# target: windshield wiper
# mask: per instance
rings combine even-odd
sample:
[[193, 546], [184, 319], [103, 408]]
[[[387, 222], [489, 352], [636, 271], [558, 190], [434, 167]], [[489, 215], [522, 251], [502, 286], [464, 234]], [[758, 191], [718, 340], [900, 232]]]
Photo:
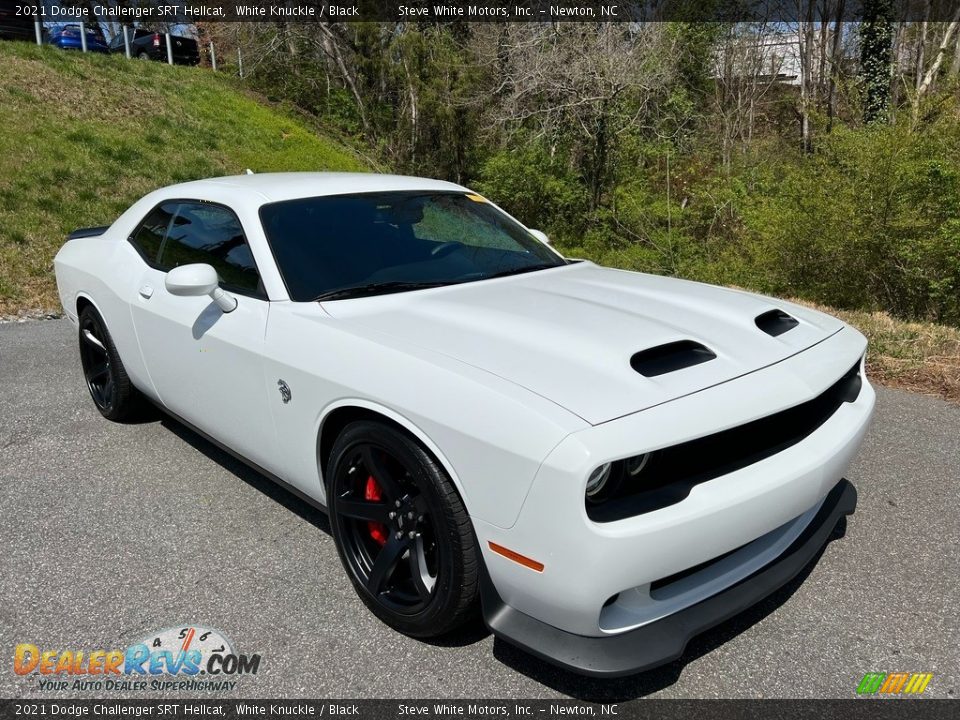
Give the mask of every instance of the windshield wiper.
[[514, 275], [537, 271], [556, 267], [560, 267], [560, 265], [551, 263], [540, 264], [520, 267], [502, 271], [487, 275], [484, 276], [484, 279], [489, 279]]
[[[386, 281], [369, 283], [330, 290], [322, 293], [313, 299], [314, 302], [329, 300], [345, 299], [432, 288], [457, 284], [470, 281], [465, 279], [455, 280], [414, 282], [406, 281]], [[478, 279], [488, 279], [531, 272], [561, 266], [551, 263], [540, 264], [510, 269], [476, 278]]]
[[313, 301], [336, 300], [415, 290], [432, 288], [452, 284], [447, 281], [415, 282], [398, 281], [384, 281], [364, 284], [331, 290], [322, 293], [313, 299]]

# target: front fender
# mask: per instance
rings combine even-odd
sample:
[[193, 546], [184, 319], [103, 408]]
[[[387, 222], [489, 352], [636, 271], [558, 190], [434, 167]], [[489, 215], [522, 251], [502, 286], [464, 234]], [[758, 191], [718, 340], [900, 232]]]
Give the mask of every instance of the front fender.
[[297, 303], [277, 303], [271, 310], [266, 342], [265, 381], [274, 387], [280, 378], [291, 387], [293, 397], [289, 404], [271, 403], [280, 448], [278, 474], [323, 503], [325, 499], [316, 441], [325, 418], [337, 408], [352, 406], [377, 412], [406, 428], [432, 452], [450, 474], [470, 514], [500, 528], [513, 525], [542, 460], [567, 435], [586, 426], [585, 422], [554, 404], [506, 380], [437, 353], [365, 331], [359, 333], [347, 323], [325, 315], [320, 309]]

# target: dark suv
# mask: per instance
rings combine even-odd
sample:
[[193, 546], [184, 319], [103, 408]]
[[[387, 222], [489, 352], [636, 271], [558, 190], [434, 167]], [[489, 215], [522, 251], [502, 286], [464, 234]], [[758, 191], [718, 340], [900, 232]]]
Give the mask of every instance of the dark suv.
[[[167, 61], [167, 49], [165, 33], [138, 28], [133, 30], [130, 44], [132, 57], [147, 60]], [[171, 34], [171, 40], [173, 60], [175, 64], [198, 65], [200, 58], [197, 41], [192, 38]], [[121, 30], [113, 39], [110, 44], [110, 51], [116, 53], [125, 53], [123, 34]]]

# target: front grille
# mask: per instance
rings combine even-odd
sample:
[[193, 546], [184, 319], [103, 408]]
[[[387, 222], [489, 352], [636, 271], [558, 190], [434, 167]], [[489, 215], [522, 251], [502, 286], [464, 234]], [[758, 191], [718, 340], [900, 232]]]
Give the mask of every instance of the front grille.
[[749, 466], [799, 443], [825, 423], [844, 402], [853, 402], [858, 397], [862, 383], [858, 362], [833, 385], [816, 398], [788, 409], [743, 425], [654, 452], [644, 470], [635, 478], [626, 476], [617, 491], [604, 503], [586, 505], [587, 515], [595, 522], [611, 522], [664, 508], [684, 500], [694, 486]]

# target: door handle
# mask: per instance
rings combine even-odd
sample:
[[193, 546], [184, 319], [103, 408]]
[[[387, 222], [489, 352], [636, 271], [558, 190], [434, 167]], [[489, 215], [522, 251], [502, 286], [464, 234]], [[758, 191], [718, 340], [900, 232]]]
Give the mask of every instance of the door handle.
[[150, 299], [153, 294], [153, 288], [149, 285], [143, 285], [139, 290], [139, 295], [145, 299]]

